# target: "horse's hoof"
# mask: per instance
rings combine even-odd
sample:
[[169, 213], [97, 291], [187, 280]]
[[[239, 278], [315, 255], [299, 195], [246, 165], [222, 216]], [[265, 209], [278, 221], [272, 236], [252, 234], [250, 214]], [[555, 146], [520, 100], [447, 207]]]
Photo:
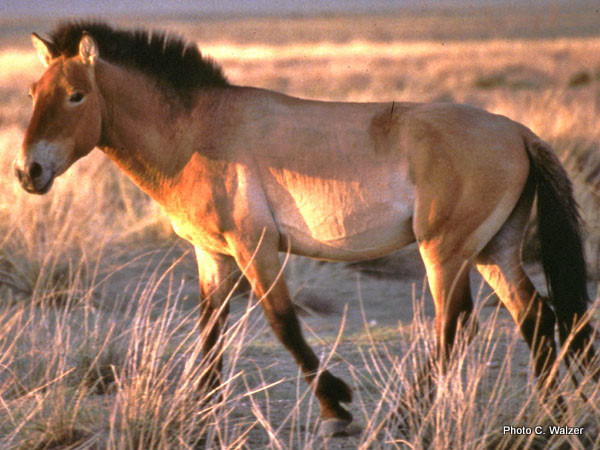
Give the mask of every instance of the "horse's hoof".
[[349, 436], [348, 428], [351, 422], [349, 421], [337, 418], [328, 418], [322, 420], [320, 428], [320, 432], [323, 437]]

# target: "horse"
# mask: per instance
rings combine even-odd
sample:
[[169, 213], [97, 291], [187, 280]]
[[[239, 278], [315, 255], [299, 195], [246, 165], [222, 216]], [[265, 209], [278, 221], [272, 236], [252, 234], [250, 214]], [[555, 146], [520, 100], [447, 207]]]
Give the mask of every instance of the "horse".
[[[431, 360], [448, 361], [457, 332], [471, 316], [473, 306], [468, 273], [474, 266], [504, 303], [530, 349], [539, 386], [547, 392], [557, 385], [552, 368], [558, 360], [554, 334], [557, 325], [560, 343], [579, 368], [594, 357], [592, 327], [586, 319], [588, 300], [581, 220], [568, 176], [551, 147], [521, 123], [470, 106], [447, 103], [359, 103], [306, 100], [263, 89], [231, 85], [216, 62], [202, 55], [197, 46], [164, 32], [118, 29], [97, 21], [72, 21], [59, 24], [47, 39], [33, 33], [31, 39], [46, 70], [30, 89], [34, 109], [13, 167], [20, 184], [28, 193], [45, 194], [70, 166], [98, 146], [139, 187], [166, 210], [176, 233], [194, 246], [199, 270], [203, 359], [208, 375], [202, 384], [217, 387], [223, 363], [220, 338], [226, 326], [229, 308], [226, 299], [233, 285], [237, 266], [248, 280], [275, 335], [294, 358], [318, 400], [324, 434], [344, 434], [353, 416], [343, 404], [352, 402], [352, 389], [323, 366], [306, 341], [282, 274], [280, 251], [319, 259], [349, 262], [380, 257], [416, 241], [435, 305], [436, 350]], [[535, 197], [543, 268], [549, 289], [548, 298], [539, 294], [523, 269], [521, 247]]]

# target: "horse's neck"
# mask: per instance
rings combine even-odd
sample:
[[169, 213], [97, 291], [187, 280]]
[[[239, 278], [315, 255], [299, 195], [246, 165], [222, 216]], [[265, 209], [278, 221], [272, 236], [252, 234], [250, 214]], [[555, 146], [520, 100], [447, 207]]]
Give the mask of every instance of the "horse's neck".
[[158, 201], [166, 188], [179, 171], [179, 165], [187, 157], [179, 152], [180, 133], [182, 116], [173, 112], [165, 102], [162, 95], [146, 76], [106, 63], [100, 63], [96, 72], [97, 83], [103, 100], [102, 123], [102, 135], [99, 147], [143, 190]]

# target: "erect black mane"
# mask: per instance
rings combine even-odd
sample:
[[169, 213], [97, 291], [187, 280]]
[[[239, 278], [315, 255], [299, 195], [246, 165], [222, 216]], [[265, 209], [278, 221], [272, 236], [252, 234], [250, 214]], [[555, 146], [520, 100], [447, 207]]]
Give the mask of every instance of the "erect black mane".
[[162, 86], [173, 90], [184, 103], [188, 103], [194, 91], [203, 87], [223, 87], [229, 85], [220, 67], [210, 59], [203, 56], [196, 45], [185, 42], [182, 38], [163, 32], [150, 32], [142, 29], [132, 30], [123, 30], [115, 29], [105, 23], [92, 21], [63, 22], [50, 34], [51, 50], [54, 57], [65, 56], [70, 57], [78, 54], [79, 43], [84, 32], [90, 34], [98, 45], [101, 58], [116, 64], [134, 68], [156, 79]]

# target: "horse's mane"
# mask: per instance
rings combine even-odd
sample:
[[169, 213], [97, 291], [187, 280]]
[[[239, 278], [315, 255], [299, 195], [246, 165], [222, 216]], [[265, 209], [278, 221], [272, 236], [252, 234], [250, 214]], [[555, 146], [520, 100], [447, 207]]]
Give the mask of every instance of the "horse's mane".
[[51, 51], [54, 57], [65, 56], [69, 57], [77, 55], [80, 41], [84, 32], [91, 35], [99, 46], [100, 57], [110, 62], [136, 69], [147, 75], [156, 79], [162, 86], [175, 92], [184, 103], [190, 102], [191, 95], [196, 89], [204, 87], [221, 87], [229, 85], [222, 70], [212, 59], [204, 57], [196, 45], [188, 43], [181, 38], [164, 32], [150, 32], [142, 29], [132, 30], [123, 30], [115, 29], [103, 22], [90, 21], [62, 22], [50, 33]]

